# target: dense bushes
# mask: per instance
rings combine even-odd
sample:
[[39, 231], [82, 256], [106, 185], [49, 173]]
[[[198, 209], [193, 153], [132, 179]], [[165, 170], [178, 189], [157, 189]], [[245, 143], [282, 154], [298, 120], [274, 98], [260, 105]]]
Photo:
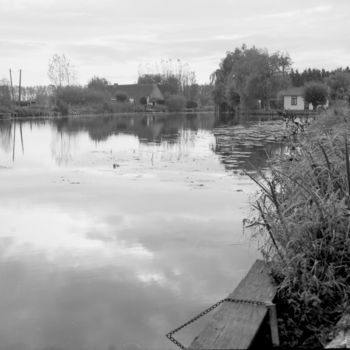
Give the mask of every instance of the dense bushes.
[[62, 87], [57, 89], [56, 94], [56, 98], [70, 105], [80, 105], [86, 103], [97, 103], [102, 104], [106, 101], [110, 100], [110, 97], [108, 93], [103, 91], [90, 88], [86, 88], [77, 86], [68, 86]]
[[128, 96], [126, 93], [122, 91], [118, 91], [116, 94], [116, 100], [119, 102], [125, 102], [127, 100]]
[[167, 98], [166, 103], [167, 107], [170, 112], [177, 111], [181, 111], [184, 109], [186, 102], [184, 96], [180, 95], [171, 95]]
[[349, 189], [350, 185], [349, 144], [350, 127], [344, 120], [350, 120], [349, 112], [337, 111], [338, 116], [329, 115], [310, 130], [306, 136], [290, 144], [286, 154], [273, 160], [271, 164], [271, 172], [268, 178], [264, 175], [254, 179], [260, 187], [260, 195], [254, 204], [259, 216], [250, 222], [253, 227], [257, 228], [257, 236], [264, 239], [261, 249], [267, 261], [271, 263], [273, 275], [278, 283], [277, 303], [279, 319], [279, 326], [282, 345], [288, 347], [320, 347], [325, 345], [329, 332], [349, 305], [350, 291], [350, 202]]
[[188, 102], [187, 100], [186, 107], [186, 108], [193, 109], [197, 108], [198, 106], [197, 102], [189, 100]]

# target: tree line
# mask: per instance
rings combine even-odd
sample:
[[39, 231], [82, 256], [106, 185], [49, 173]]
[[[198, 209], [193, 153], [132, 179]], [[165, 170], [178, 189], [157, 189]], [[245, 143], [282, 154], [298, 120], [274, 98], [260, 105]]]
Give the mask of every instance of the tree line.
[[[349, 101], [350, 91], [350, 67], [336, 69], [331, 71], [323, 69], [309, 68], [300, 72], [292, 68], [292, 61], [289, 55], [278, 51], [270, 53], [265, 49], [243, 46], [227, 52], [225, 57], [220, 61], [219, 66], [211, 75], [209, 84], [198, 84], [194, 73], [187, 64], [178, 59], [174, 60], [168, 59], [154, 65], [147, 64], [139, 67], [137, 84], [157, 84], [165, 98], [165, 107], [169, 110], [180, 110], [186, 107], [190, 108], [215, 105], [219, 111], [231, 111], [257, 109], [273, 109], [281, 107], [279, 96], [281, 90], [291, 87], [305, 87], [304, 96], [307, 101], [315, 105], [322, 104], [328, 97], [331, 101], [338, 100]], [[145, 99], [136, 102], [136, 106], [131, 107], [128, 103], [129, 96], [121, 91], [116, 94], [107, 79], [103, 77], [92, 77], [86, 86], [76, 85], [76, 69], [66, 56], [56, 54], [49, 60], [48, 71], [51, 86], [24, 87], [21, 91], [24, 100], [36, 101], [37, 105], [49, 107], [60, 113], [68, 113], [70, 108], [87, 108], [86, 112], [112, 112], [138, 110], [143, 110], [146, 103]], [[0, 83], [0, 107], [8, 108], [16, 97], [19, 87], [14, 87], [15, 93], [11, 96], [9, 82], [3, 79]]]
[[211, 76], [211, 81], [213, 85], [213, 96], [215, 104], [220, 111], [232, 111], [262, 108], [268, 109], [281, 107], [280, 91], [290, 87], [304, 87], [304, 97], [306, 102], [312, 103], [314, 107], [324, 104], [328, 98], [332, 101], [339, 100], [349, 101], [350, 93], [350, 71], [349, 67], [329, 71], [322, 69], [308, 68], [301, 72], [292, 68], [292, 61], [289, 55], [278, 52], [270, 53], [266, 50], [244, 45], [232, 51], [227, 52], [225, 57], [220, 62], [219, 67]]
[[[51, 84], [47, 86], [35, 87], [22, 87], [21, 92], [23, 99], [22, 106], [32, 100], [41, 106], [50, 107], [54, 113], [67, 114], [75, 111], [88, 113], [141, 111], [147, 107], [147, 99], [145, 95], [137, 101], [129, 103], [130, 96], [126, 93], [115, 88], [117, 84], [112, 85], [106, 78], [94, 76], [89, 81], [87, 85], [81, 86], [76, 83], [77, 71], [67, 56], [55, 54], [49, 61], [48, 68], [48, 77]], [[144, 67], [139, 67], [138, 84], [157, 84], [165, 99], [157, 108], [161, 110], [181, 110], [185, 108], [195, 108], [202, 106], [213, 105], [212, 94], [212, 86], [208, 84], [202, 85], [196, 83], [195, 73], [191, 71], [188, 64], [178, 60], [167, 59], [162, 61], [157, 70], [151, 70], [149, 65]], [[4, 80], [0, 85], [0, 106], [8, 108], [19, 103], [16, 95], [12, 101], [9, 82]], [[18, 92], [19, 88], [15, 85], [14, 90]]]

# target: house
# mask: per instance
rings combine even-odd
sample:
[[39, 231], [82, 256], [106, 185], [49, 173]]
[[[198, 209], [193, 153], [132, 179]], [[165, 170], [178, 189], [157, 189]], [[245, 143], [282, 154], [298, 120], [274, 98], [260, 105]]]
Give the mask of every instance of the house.
[[286, 110], [303, 110], [307, 109], [312, 110], [313, 108], [312, 104], [306, 104], [303, 97], [303, 92], [304, 88], [302, 87], [294, 87], [284, 90], [282, 90], [279, 94], [283, 99], [283, 108]]
[[113, 93], [114, 97], [118, 92], [123, 92], [128, 96], [129, 102], [139, 104], [141, 99], [142, 98], [146, 98], [147, 104], [154, 105], [157, 103], [164, 103], [164, 97], [159, 88], [156, 84], [131, 84], [123, 85], [113, 84]]

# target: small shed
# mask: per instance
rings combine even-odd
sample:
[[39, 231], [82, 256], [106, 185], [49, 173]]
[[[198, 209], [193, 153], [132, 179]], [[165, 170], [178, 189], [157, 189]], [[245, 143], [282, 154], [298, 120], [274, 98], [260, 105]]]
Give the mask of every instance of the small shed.
[[294, 87], [284, 90], [282, 90], [279, 94], [283, 99], [283, 108], [286, 110], [303, 110], [307, 109], [312, 110], [313, 108], [312, 104], [306, 104], [304, 99], [303, 96], [304, 88], [302, 87]]
[[115, 94], [119, 92], [123, 92], [128, 96], [129, 102], [139, 104], [142, 97], [147, 99], [147, 104], [153, 104], [160, 103], [164, 101], [164, 97], [159, 88], [156, 84], [128, 84], [122, 85], [114, 84], [114, 90]]

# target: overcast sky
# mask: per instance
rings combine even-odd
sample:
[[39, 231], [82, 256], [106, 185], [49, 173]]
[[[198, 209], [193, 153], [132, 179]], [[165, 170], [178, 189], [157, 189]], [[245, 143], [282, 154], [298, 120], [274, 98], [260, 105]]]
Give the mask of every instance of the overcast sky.
[[131, 83], [137, 81], [139, 64], [150, 64], [167, 58], [180, 59], [188, 63], [195, 72], [199, 83], [209, 82], [209, 76], [216, 68], [226, 52], [244, 43], [273, 51], [288, 52], [292, 59], [294, 68], [316, 67], [329, 69], [350, 65], [350, 0], [171, 0], [0, 0], [0, 78], [8, 77], [8, 70], [11, 66], [16, 75], [19, 68], [23, 69], [23, 85], [48, 84], [47, 72], [48, 62], [54, 53], [65, 54], [76, 68], [78, 75], [78, 82], [85, 85], [92, 76], [105, 77], [113, 83]]

